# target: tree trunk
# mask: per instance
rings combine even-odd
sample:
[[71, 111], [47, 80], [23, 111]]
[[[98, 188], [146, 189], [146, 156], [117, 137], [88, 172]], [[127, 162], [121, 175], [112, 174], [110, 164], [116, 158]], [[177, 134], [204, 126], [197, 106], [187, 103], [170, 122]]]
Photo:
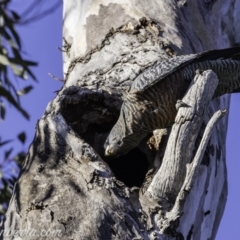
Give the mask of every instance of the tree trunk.
[[[122, 101], [132, 82], [146, 67], [175, 55], [188, 54], [205, 50], [229, 47], [240, 41], [239, 23], [240, 19], [240, 2], [232, 0], [228, 1], [191, 1], [183, 0], [175, 1], [151, 0], [145, 1], [123, 0], [114, 1], [102, 0], [98, 1], [64, 0], [64, 55], [64, 71], [66, 78], [65, 84], [54, 100], [50, 102], [43, 117], [39, 120], [35, 136], [14, 191], [4, 223], [5, 235], [1, 239], [25, 239], [24, 234], [33, 236], [37, 239], [176, 239], [201, 240], [214, 239], [225, 207], [227, 192], [227, 178], [225, 156], [225, 146], [227, 126], [227, 115], [217, 122], [225, 112], [216, 110], [229, 108], [229, 95], [211, 101], [218, 81], [217, 77], [211, 70], [196, 75], [183, 100], [179, 104], [179, 109], [170, 134], [165, 135], [160, 131], [156, 131], [140, 144], [142, 151], [135, 149], [121, 157], [110, 161], [104, 157], [103, 144], [118, 117]], [[154, 167], [147, 162], [154, 158]], [[14, 234], [7, 236], [10, 229]], [[160, 145], [157, 138], [162, 138]]]

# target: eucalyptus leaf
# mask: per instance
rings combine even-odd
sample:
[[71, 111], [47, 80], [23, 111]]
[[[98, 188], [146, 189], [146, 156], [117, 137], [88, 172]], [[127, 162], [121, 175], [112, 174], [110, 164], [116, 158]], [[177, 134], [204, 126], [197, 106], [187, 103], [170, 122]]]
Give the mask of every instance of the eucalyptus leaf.
[[14, 74], [23, 79], [27, 79], [27, 75], [25, 69], [23, 68], [18, 66], [18, 65], [11, 63], [10, 62], [10, 67], [11, 67]]
[[5, 118], [6, 111], [5, 107], [4, 102], [1, 101], [0, 104], [0, 116], [3, 121]]
[[27, 60], [23, 60], [23, 59], [19, 57], [14, 57], [16, 58], [9, 58], [9, 60], [12, 64], [13, 63], [23, 66], [27, 67], [30, 66], [37, 66], [37, 63], [32, 61]]
[[20, 49], [21, 49], [21, 41], [18, 34], [15, 29], [14, 27], [14, 23], [13, 25], [14, 21], [13, 20], [9, 18], [5, 12], [2, 12], [4, 20], [5, 26], [6, 27], [8, 28], [10, 32], [17, 44]]
[[30, 85], [17, 92], [19, 96], [25, 95], [26, 94], [30, 92], [33, 88], [34, 87]]
[[18, 165], [20, 168], [23, 163], [26, 157], [26, 153], [24, 152], [19, 152], [14, 158], [14, 159]]
[[18, 136], [18, 138], [22, 143], [23, 144], [24, 144], [26, 140], [26, 136], [25, 132], [21, 132]]
[[0, 147], [9, 143], [10, 142], [14, 141], [12, 140], [6, 140], [2, 142], [0, 142]]
[[20, 105], [14, 98], [8, 90], [7, 90], [2, 86], [0, 86], [0, 96], [2, 96], [15, 107], [18, 111], [22, 113], [22, 114], [25, 118], [29, 119], [29, 115], [28, 114]]
[[29, 68], [27, 68], [25, 69], [27, 73], [31, 76], [34, 81], [35, 79], [35, 82], [38, 82], [37, 78], [35, 76]]
[[7, 66], [11, 65], [10, 64], [8, 57], [2, 54], [0, 54], [0, 64]]
[[11, 10], [11, 12], [13, 16], [13, 18], [17, 21], [21, 19], [21, 18], [15, 11]]
[[8, 149], [10, 150], [5, 151], [5, 159], [8, 159], [13, 150], [13, 148]]
[[[18, 13], [18, 9], [12, 10], [9, 9], [11, 0], [0, 0], [0, 119], [5, 119], [8, 103], [14, 106], [25, 118], [29, 119], [29, 115], [22, 107], [19, 100], [21, 96], [30, 92], [34, 88], [30, 84], [22, 89], [18, 90], [18, 85], [14, 83], [13, 74], [18, 77], [16, 78], [25, 80], [29, 77], [36, 81], [37, 80], [32, 71], [32, 67], [38, 64], [35, 62], [24, 58], [21, 48], [21, 40], [19, 35], [19, 31], [16, 27], [25, 16], [24, 15], [20, 16]], [[3, 186], [0, 190], [0, 216], [4, 214], [12, 192], [13, 191], [9, 188], [9, 184], [13, 185], [16, 180], [14, 176], [10, 179], [8, 179], [4, 176], [0, 176], [0, 180]], [[11, 164], [12, 161], [20, 167], [26, 156], [25, 152], [18, 153], [14, 158], [10, 158], [15, 148], [11, 148], [4, 151], [4, 158], [10, 162], [6, 161], [3, 164]], [[22, 132], [17, 136], [23, 145], [26, 141], [26, 134]], [[8, 140], [2, 141], [0, 136], [0, 147], [6, 148], [5, 146], [13, 140]], [[0, 173], [1, 175], [2, 166], [0, 166]]]
[[17, 49], [17, 46], [15, 42], [6, 30], [6, 29], [2, 27], [1, 29], [0, 27], [0, 32], [5, 39], [6, 37], [7, 42], [8, 40], [9, 45], [15, 49]]

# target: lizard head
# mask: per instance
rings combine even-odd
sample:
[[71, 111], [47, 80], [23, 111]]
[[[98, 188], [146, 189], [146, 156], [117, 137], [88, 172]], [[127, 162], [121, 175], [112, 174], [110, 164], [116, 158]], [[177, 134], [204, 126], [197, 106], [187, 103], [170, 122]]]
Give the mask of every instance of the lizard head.
[[115, 124], [106, 140], [105, 145], [104, 143], [105, 152], [105, 156], [110, 157], [116, 158], [117, 157], [128, 152], [129, 151], [133, 148], [134, 148], [133, 143], [131, 143], [131, 134], [127, 132], [125, 126], [125, 122], [121, 113], [119, 118], [116, 124]]
[[105, 151], [105, 156], [108, 157], [115, 158], [127, 153], [138, 145], [138, 143], [136, 144], [135, 145], [132, 141], [132, 135], [125, 136], [125, 137], [121, 139], [118, 135], [115, 137], [114, 138], [112, 132], [111, 132], [106, 141], [104, 145]]
[[118, 121], [117, 122], [112, 129], [104, 145], [105, 151], [105, 156], [115, 158], [121, 155], [125, 154], [137, 146], [142, 138], [140, 137], [139, 136], [139, 127], [134, 125], [137, 125], [136, 121], [133, 121], [134, 115], [133, 117], [134, 114], [127, 112], [126, 107], [126, 103], [123, 103]]
[[114, 129], [113, 129], [107, 139], [104, 145], [105, 151], [105, 156], [115, 158], [120, 156], [121, 155], [125, 154], [135, 147], [136, 147], [131, 140], [132, 136], [130, 135], [126, 136], [123, 138], [122, 139], [119, 135], [115, 135], [114, 133]]
[[124, 145], [122, 140], [118, 140], [117, 138], [113, 138], [110, 136], [109, 136], [106, 141], [104, 145], [105, 151], [105, 156], [110, 157], [116, 158], [117, 157], [120, 155], [124, 154], [125, 150], [124, 152], [122, 151], [123, 147], [123, 145]]

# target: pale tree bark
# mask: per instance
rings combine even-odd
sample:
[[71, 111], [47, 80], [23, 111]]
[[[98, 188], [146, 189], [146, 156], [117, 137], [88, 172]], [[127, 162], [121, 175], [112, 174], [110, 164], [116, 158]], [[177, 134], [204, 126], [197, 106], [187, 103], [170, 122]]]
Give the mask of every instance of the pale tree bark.
[[[106, 0], [92, 1], [76, 0], [69, 1], [65, 0], [63, 18], [64, 54], [64, 71], [66, 78], [65, 84], [54, 100], [50, 102], [43, 117], [39, 120], [35, 136], [14, 191], [4, 223], [4, 230], [35, 230], [39, 236], [33, 239], [185, 239], [203, 240], [214, 239], [225, 207], [227, 194], [227, 179], [225, 155], [225, 146], [227, 126], [227, 114], [220, 120], [226, 111], [217, 111], [229, 108], [229, 95], [211, 101], [218, 82], [217, 76], [211, 70], [196, 74], [184, 98], [177, 103], [178, 113], [170, 134], [164, 135], [164, 131], [157, 130], [140, 144], [143, 152], [136, 150], [119, 158], [108, 161], [104, 156], [103, 143], [118, 117], [122, 101], [132, 82], [146, 67], [175, 55], [186, 54], [211, 49], [230, 47], [240, 41], [239, 23], [240, 19], [240, 2], [232, 0], [204, 1], [174, 1], [152, 0], [144, 1], [124, 0], [112, 1]], [[3, 239], [27, 239], [20, 232], [14, 236], [4, 236]], [[154, 161], [154, 165], [148, 166], [146, 156]], [[41, 230], [49, 230], [49, 236], [41, 235]], [[60, 230], [54, 236], [53, 230]]]

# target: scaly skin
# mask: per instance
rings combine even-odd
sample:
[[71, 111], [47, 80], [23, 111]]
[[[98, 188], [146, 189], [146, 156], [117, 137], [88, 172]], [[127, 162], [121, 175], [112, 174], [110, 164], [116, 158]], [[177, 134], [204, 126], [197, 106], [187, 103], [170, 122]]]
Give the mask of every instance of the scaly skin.
[[[143, 138], [156, 129], [165, 128], [173, 124], [177, 111], [175, 107], [177, 100], [182, 99], [191, 82], [194, 78], [197, 69], [204, 71], [205, 70], [212, 69], [217, 75], [219, 79], [219, 84], [213, 97], [217, 97], [230, 92], [240, 87], [240, 48], [233, 49], [228, 49], [211, 51], [193, 55], [181, 56], [156, 64], [146, 70], [134, 80], [131, 89], [123, 103], [121, 110], [119, 119], [111, 131], [104, 145], [106, 156], [115, 157], [126, 153], [138, 145]], [[223, 57], [226, 59], [217, 59]], [[233, 56], [233, 54], [238, 54]]]

